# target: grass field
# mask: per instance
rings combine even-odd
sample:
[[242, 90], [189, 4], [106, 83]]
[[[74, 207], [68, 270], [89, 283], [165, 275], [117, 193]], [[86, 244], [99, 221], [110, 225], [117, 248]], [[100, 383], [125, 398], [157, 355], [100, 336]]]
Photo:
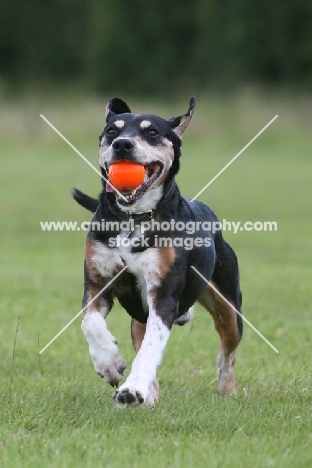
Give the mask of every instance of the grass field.
[[[6, 103], [0, 108], [1, 194], [1, 326], [0, 465], [6, 468], [35, 467], [163, 467], [300, 468], [312, 466], [311, 329], [312, 187], [311, 134], [312, 101], [305, 98], [268, 95], [258, 96], [245, 92], [222, 100], [217, 97], [201, 97], [192, 122], [184, 138], [182, 166], [178, 181], [184, 195], [193, 196], [265, 125], [278, 113], [279, 117], [199, 198], [210, 205], [221, 219], [240, 221], [275, 220], [278, 224], [278, 232], [228, 232], [224, 235], [237, 253], [240, 264], [244, 314], [278, 350], [278, 355], [247, 326], [236, 356], [237, 397], [222, 397], [216, 392], [215, 367], [218, 339], [210, 316], [198, 306], [192, 322], [181, 328], [174, 328], [158, 373], [161, 387], [161, 399], [155, 408], [143, 408], [121, 411], [114, 408], [111, 388], [94, 373], [78, 318], [40, 357], [38, 352], [81, 308], [84, 232], [42, 232], [38, 221], [61, 220], [84, 221], [90, 215], [71, 200], [70, 189], [73, 185], [95, 196], [100, 191], [99, 177], [38, 117], [41, 112], [97, 167], [97, 138], [102, 129], [106, 102], [67, 100], [25, 100], [21, 103]], [[127, 373], [134, 355], [129, 333], [130, 319], [117, 303], [108, 319], [110, 330], [117, 337], [121, 353], [128, 363]], [[168, 104], [138, 102], [133, 104], [134, 111], [152, 110], [168, 118], [186, 112], [189, 96], [183, 102]], [[16, 339], [13, 372], [12, 361], [15, 335]]]

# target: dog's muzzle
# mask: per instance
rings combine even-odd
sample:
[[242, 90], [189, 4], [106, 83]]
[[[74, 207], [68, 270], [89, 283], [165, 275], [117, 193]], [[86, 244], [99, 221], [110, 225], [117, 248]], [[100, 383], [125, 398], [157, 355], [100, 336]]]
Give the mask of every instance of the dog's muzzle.
[[[138, 187], [134, 190], [122, 190], [116, 191], [116, 195], [120, 204], [125, 205], [133, 204], [137, 201], [144, 195], [154, 182], [158, 179], [162, 172], [163, 168], [163, 164], [159, 161], [155, 161], [148, 164], [144, 166], [145, 170], [145, 175], [143, 183]], [[106, 183], [106, 192], [114, 192], [114, 190], [111, 183]], [[107, 175], [109, 172], [109, 166], [106, 165], [106, 169]], [[119, 191], [123, 196], [122, 198], [118, 194]]]
[[[125, 205], [133, 204], [140, 199], [157, 179], [158, 179], [162, 172], [164, 166], [162, 162], [158, 161], [153, 161], [147, 164], [144, 164], [145, 172], [144, 180], [141, 185], [134, 190], [114, 190], [111, 184], [106, 184], [106, 192], [115, 192], [120, 204]], [[109, 173], [109, 167], [113, 164], [122, 161], [126, 161], [138, 163], [135, 157], [135, 144], [131, 138], [116, 138], [111, 145], [112, 152], [110, 162], [109, 164], [105, 163], [105, 170], [108, 175]], [[123, 197], [119, 197], [118, 193], [122, 193]]]
[[134, 144], [132, 140], [128, 138], [117, 138], [112, 144], [113, 154], [112, 158], [112, 162], [117, 162], [122, 160], [133, 161], [134, 163], [134, 155], [133, 157], [134, 149]]

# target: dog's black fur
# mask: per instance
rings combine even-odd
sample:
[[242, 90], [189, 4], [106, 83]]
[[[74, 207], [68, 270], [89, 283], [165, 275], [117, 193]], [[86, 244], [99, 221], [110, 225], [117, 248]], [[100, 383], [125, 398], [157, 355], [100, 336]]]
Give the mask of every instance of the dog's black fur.
[[[221, 345], [217, 363], [219, 375], [219, 390], [234, 393], [235, 389], [234, 370], [234, 352], [242, 336], [242, 319], [194, 270], [193, 266], [218, 289], [221, 294], [240, 312], [242, 300], [237, 260], [233, 249], [224, 241], [221, 231], [205, 231], [202, 226], [191, 235], [177, 230], [176, 225], [169, 230], [148, 229], [141, 235], [138, 229], [125, 232], [120, 228], [96, 230], [91, 228], [86, 238], [85, 287], [83, 305], [86, 309], [86, 316], [104, 309], [103, 317], [107, 315], [116, 297], [132, 318], [132, 337], [138, 358], [136, 367], [143, 370], [142, 357], [138, 357], [142, 343], [149, 339], [146, 327], [155, 315], [169, 331], [174, 323], [183, 324], [189, 318], [188, 311], [197, 300], [211, 313], [221, 340]], [[98, 200], [73, 188], [73, 197], [82, 206], [94, 213], [93, 222], [119, 222], [133, 219], [136, 226], [153, 221], [160, 222], [216, 222], [217, 218], [213, 211], [201, 202], [182, 197], [174, 179], [180, 167], [181, 138], [193, 114], [195, 100], [191, 97], [189, 109], [185, 115], [167, 120], [151, 114], [132, 114], [128, 105], [117, 97], [108, 102], [106, 125], [100, 137], [100, 163], [103, 176], [103, 188]], [[133, 406], [146, 402], [152, 405], [158, 398], [158, 385], [155, 379], [156, 369], [146, 378], [128, 376], [129, 385], [116, 392], [114, 399], [118, 406]], [[143, 164], [146, 168], [146, 180], [134, 194], [127, 190], [118, 192], [106, 182], [110, 165], [121, 160], [126, 160]], [[103, 364], [96, 364], [97, 358], [93, 357], [95, 368], [104, 379], [113, 385], [118, 384], [125, 366], [117, 359], [109, 358], [109, 365], [105, 364], [105, 357], [99, 359]], [[116, 281], [90, 307], [86, 306], [97, 292], [109, 282], [123, 266], [129, 266]], [[138, 242], [126, 249], [117, 247], [116, 238], [121, 235]], [[160, 239], [181, 239], [176, 246], [159, 247]], [[185, 249], [186, 238], [201, 239], [192, 249]], [[90, 355], [94, 331], [84, 330], [90, 345]], [[135, 388], [135, 381], [148, 381], [148, 392], [140, 382]], [[156, 259], [154, 276], [149, 264], [151, 259]], [[148, 195], [154, 190], [158, 197]], [[142, 283], [146, 289], [142, 293]], [[141, 264], [143, 271], [138, 272]]]

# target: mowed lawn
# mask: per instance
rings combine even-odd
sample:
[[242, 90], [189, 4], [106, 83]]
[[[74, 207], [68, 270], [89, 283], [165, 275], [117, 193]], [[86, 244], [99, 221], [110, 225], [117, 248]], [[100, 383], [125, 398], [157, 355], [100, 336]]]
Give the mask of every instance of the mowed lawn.
[[[237, 397], [220, 396], [217, 392], [215, 365], [219, 339], [209, 314], [198, 306], [192, 323], [173, 329], [159, 372], [161, 399], [155, 408], [145, 407], [122, 411], [115, 408], [112, 399], [113, 390], [95, 374], [78, 318], [41, 356], [37, 353], [80, 311], [83, 279], [83, 252], [84, 232], [41, 232], [39, 221], [82, 221], [91, 219], [89, 214], [71, 200], [70, 187], [75, 186], [93, 195], [100, 191], [99, 176], [38, 116], [42, 112], [97, 168], [97, 138], [103, 127], [106, 101], [68, 99], [64, 101], [38, 100], [3, 104], [1, 108], [1, 169], [0, 173], [1, 239], [1, 326], [0, 465], [6, 468], [33, 467], [164, 467], [299, 468], [312, 466], [311, 330], [312, 326], [311, 288], [312, 280], [312, 197], [312, 143], [311, 130], [312, 102], [303, 97], [257, 96], [244, 92], [233, 97], [223, 98], [204, 96], [199, 100], [191, 126], [184, 137], [182, 163], [178, 181], [183, 194], [192, 197], [206, 184], [278, 113], [277, 120], [198, 198], [213, 208], [221, 219], [232, 221], [277, 221], [277, 232], [225, 232], [224, 236], [236, 251], [240, 265], [244, 315], [278, 349], [279, 355], [247, 325], [236, 356]], [[117, 302], [108, 319], [110, 329], [117, 339], [122, 356], [127, 360], [129, 372], [134, 355], [130, 338], [130, 319]], [[185, 112], [189, 103], [187, 95], [184, 102], [168, 104], [129, 101], [135, 112], [154, 111], [168, 118]]]

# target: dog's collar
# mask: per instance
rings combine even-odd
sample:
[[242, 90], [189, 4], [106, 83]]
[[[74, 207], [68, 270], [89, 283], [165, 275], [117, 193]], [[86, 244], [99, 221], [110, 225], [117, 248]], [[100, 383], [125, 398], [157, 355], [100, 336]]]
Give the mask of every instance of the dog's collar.
[[112, 202], [109, 198], [107, 198], [110, 209], [113, 214], [117, 217], [122, 220], [127, 220], [132, 219], [140, 221], [144, 221], [146, 219], [150, 220], [154, 218], [155, 213], [159, 212], [171, 199], [174, 193], [177, 186], [174, 178], [170, 183], [164, 195], [157, 204], [155, 208], [151, 210], [142, 211], [142, 212], [131, 213], [127, 213], [121, 210], [114, 204]]

